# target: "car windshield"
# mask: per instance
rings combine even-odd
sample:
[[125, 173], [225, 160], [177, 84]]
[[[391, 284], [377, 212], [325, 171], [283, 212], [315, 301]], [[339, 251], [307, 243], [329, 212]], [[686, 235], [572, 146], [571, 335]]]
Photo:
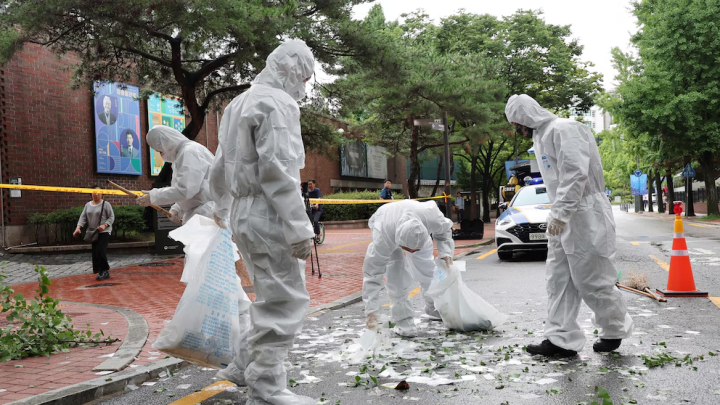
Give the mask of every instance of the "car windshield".
[[512, 206], [537, 205], [540, 204], [549, 204], [549, 198], [545, 187], [533, 187], [529, 188], [525, 188], [521, 189], [512, 204]]

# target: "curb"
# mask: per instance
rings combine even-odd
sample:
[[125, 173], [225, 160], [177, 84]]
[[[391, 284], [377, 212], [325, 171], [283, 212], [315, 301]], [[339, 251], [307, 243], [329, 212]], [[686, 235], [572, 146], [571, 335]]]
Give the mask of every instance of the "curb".
[[[362, 291], [360, 291], [329, 303], [312, 308], [307, 314], [305, 318], [318, 316], [330, 311], [340, 309], [362, 301]], [[479, 249], [474, 249], [459, 255], [455, 256], [453, 260], [476, 254]], [[495, 239], [487, 239], [489, 240], [470, 246], [475, 247], [483, 247], [493, 243]]]
[[[6, 252], [11, 254], [34, 253], [70, 252], [73, 251], [91, 251], [91, 244], [80, 244], [78, 245], [70, 245], [48, 246], [31, 247], [7, 248]], [[108, 244], [108, 249], [142, 248], [150, 248], [155, 246], [155, 241], [147, 241], [145, 242], [120, 242]]]
[[183, 368], [190, 364], [183, 360], [171, 358], [135, 368], [127, 369], [123, 371], [94, 379], [9, 403], [13, 405], [39, 405], [43, 404], [58, 405], [74, 405], [87, 403], [101, 398], [110, 395], [125, 391], [128, 385], [138, 386], [151, 379], [158, 378], [161, 372]]
[[69, 304], [103, 308], [115, 311], [124, 316], [128, 324], [128, 331], [120, 347], [116, 350], [115, 355], [109, 358], [99, 365], [93, 368], [93, 371], [111, 371], [116, 372], [121, 370], [128, 366], [142, 350], [147, 340], [149, 333], [149, 327], [146, 320], [139, 314], [129, 309], [107, 305], [73, 302], [63, 302]]
[[[632, 215], [645, 218], [647, 218], [659, 220], [663, 220], [667, 219], [673, 222], [675, 217], [674, 215], [651, 213], [642, 214], [634, 212], [629, 214]], [[715, 227], [720, 228], [720, 223], [704, 221], [699, 219], [701, 217], [693, 217], [697, 219], [688, 219], [688, 217], [682, 216], [683, 223], [691, 223], [703, 225], [709, 227]]]

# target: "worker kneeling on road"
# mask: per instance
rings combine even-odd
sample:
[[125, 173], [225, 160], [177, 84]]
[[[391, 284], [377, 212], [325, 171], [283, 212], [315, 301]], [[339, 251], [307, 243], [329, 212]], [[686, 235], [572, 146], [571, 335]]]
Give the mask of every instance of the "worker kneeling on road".
[[505, 112], [508, 120], [514, 125], [519, 135], [533, 139], [535, 154], [538, 158], [540, 171], [552, 204], [548, 225], [548, 251], [546, 276], [548, 297], [548, 316], [544, 333], [546, 340], [539, 344], [526, 346], [531, 354], [573, 356], [585, 346], [585, 336], [577, 322], [581, 299], [594, 311], [593, 322], [600, 330], [600, 339], [592, 348], [597, 352], [608, 352], [618, 348], [622, 340], [631, 336], [633, 324], [620, 293], [615, 286], [617, 274], [614, 258], [616, 250], [615, 224], [610, 203], [604, 193], [605, 187], [602, 165], [594, 136], [588, 127], [577, 121], [559, 118], [542, 107], [532, 98], [526, 95], [513, 95], [508, 101]]
[[[363, 266], [363, 295], [368, 328], [373, 329], [378, 325], [378, 315], [381, 305], [380, 297], [384, 276], [386, 280], [385, 285], [392, 304], [391, 311], [391, 319], [396, 325], [396, 333], [403, 336], [412, 337], [418, 335], [413, 316], [413, 306], [408, 297], [413, 283], [413, 276], [420, 283], [425, 304], [425, 314], [440, 318], [433, 301], [426, 293], [432, 280], [435, 267], [433, 256], [433, 244], [430, 235], [437, 244], [440, 258], [451, 264], [454, 251], [454, 242], [452, 238], [452, 221], [445, 217], [434, 202], [421, 202], [406, 200], [398, 202], [385, 204], [369, 219], [369, 226], [372, 231], [372, 241], [368, 247]], [[405, 267], [405, 260], [409, 261], [409, 266]], [[412, 276], [408, 267], [413, 271]]]
[[136, 199], [136, 204], [145, 206], [175, 203], [170, 210], [170, 220], [176, 223], [186, 223], [196, 214], [212, 218], [214, 204], [210, 196], [208, 179], [210, 168], [214, 158], [213, 154], [204, 146], [187, 138], [177, 130], [163, 125], [159, 125], [152, 128], [146, 136], [149, 146], [159, 152], [165, 162], [171, 163], [173, 168], [171, 186], [145, 191], [146, 195]]

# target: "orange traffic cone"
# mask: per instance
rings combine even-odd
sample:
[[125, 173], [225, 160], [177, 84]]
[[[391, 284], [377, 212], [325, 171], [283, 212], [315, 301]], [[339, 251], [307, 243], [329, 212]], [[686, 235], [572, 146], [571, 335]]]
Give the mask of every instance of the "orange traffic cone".
[[674, 225], [674, 235], [669, 272], [668, 285], [666, 290], [657, 289], [656, 292], [665, 297], [708, 297], [708, 292], [701, 292], [696, 289], [687, 246], [684, 234], [683, 223], [680, 214], [682, 212], [681, 203], [675, 201], [675, 209], [676, 217]]

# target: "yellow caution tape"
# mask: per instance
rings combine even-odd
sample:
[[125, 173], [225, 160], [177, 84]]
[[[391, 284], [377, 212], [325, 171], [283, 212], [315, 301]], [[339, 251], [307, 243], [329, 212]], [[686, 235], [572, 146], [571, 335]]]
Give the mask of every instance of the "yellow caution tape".
[[[14, 189], [40, 191], [59, 192], [91, 194], [99, 191], [103, 194], [108, 195], [113, 195], [128, 196], [124, 192], [114, 189], [101, 189], [66, 187], [43, 186], [35, 185], [21, 185], [0, 183], [0, 189]], [[403, 201], [403, 199], [389, 200], [361, 200], [339, 199], [310, 199], [310, 203], [314, 204], [337, 205], [366, 204], [382, 204]], [[412, 200], [430, 200], [447, 198], [451, 197], [445, 194], [442, 196], [430, 197], [414, 199]], [[131, 191], [136, 194], [141, 196], [144, 194], [139, 191]]]
[[[0, 188], [9, 189], [32, 190], [39, 191], [61, 192], [91, 194], [96, 193], [99, 189], [85, 188], [63, 187], [42, 186], [34, 185], [21, 185], [0, 183]], [[109, 195], [119, 195], [126, 196], [128, 195], [119, 190], [111, 189], [101, 189], [99, 190], [102, 194]], [[144, 195], [142, 192], [136, 191], [132, 191], [140, 196]]]

